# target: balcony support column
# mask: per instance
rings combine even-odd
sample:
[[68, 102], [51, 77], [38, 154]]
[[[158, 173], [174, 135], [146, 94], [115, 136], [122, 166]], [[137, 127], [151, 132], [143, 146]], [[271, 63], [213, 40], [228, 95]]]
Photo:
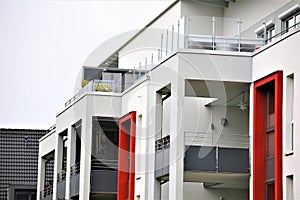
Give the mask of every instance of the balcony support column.
[[177, 75], [176, 79], [171, 85], [171, 94], [170, 98], [171, 102], [170, 115], [170, 141], [169, 178], [169, 199], [177, 199], [179, 200], [184, 199], [183, 193], [184, 171], [184, 135], [183, 118], [182, 120], [183, 113], [182, 109], [184, 105], [184, 79], [179, 75]]
[[[79, 194], [79, 200], [85, 200], [90, 198], [90, 184], [91, 164], [91, 154], [92, 134], [92, 117], [90, 116], [84, 116], [82, 120], [81, 144], [80, 173]], [[89, 104], [92, 105], [94, 104]]]
[[70, 189], [71, 169], [71, 165], [72, 167], [75, 163], [75, 159], [76, 145], [75, 147], [76, 141], [76, 133], [73, 127], [71, 125], [68, 129], [68, 133], [67, 148], [67, 158], [66, 175], [66, 193], [65, 197], [66, 199], [70, 199]]
[[62, 159], [63, 153], [62, 155], [63, 149], [63, 140], [59, 133], [55, 133], [56, 135], [56, 146], [55, 150], [54, 165], [54, 170], [53, 187], [53, 196], [56, 200], [57, 195], [57, 191], [58, 175], [58, 171], [59, 173], [62, 169]]

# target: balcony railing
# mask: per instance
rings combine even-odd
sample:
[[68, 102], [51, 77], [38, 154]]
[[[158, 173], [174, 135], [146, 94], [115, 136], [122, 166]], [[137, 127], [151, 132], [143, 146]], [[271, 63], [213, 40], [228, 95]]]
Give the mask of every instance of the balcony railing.
[[91, 168], [93, 170], [117, 170], [118, 168], [118, 160], [113, 160], [97, 159], [92, 159]]
[[52, 200], [53, 192], [53, 185], [47, 185], [44, 190], [40, 191], [40, 199], [43, 200]]
[[168, 175], [169, 173], [169, 156], [170, 150], [169, 152], [170, 142], [170, 135], [160, 139], [155, 142], [155, 177], [161, 179], [162, 179]]
[[84, 84], [81, 90], [65, 103], [65, 107], [71, 104], [77, 100], [82, 94], [89, 92], [103, 92], [122, 93], [128, 88], [137, 83], [140, 79], [144, 78], [148, 71], [146, 70], [129, 69], [107, 68], [97, 67], [99, 68], [95, 68], [95, 70], [97, 69], [101, 75], [102, 76], [98, 77], [102, 79], [82, 80], [88, 82], [85, 86]]
[[249, 156], [249, 136], [245, 134], [212, 133], [198, 132], [185, 132], [185, 144], [186, 148], [185, 157], [185, 171], [209, 172], [218, 173], [241, 173], [248, 174], [250, 169]]
[[79, 195], [79, 191], [80, 175], [80, 163], [78, 163], [73, 166], [71, 166], [71, 170], [70, 187], [70, 196], [73, 197]]
[[57, 198], [59, 199], [63, 199], [65, 198], [66, 186], [66, 172], [67, 171], [63, 170], [57, 174]]
[[245, 134], [222, 133], [217, 133], [197, 132], [185, 132], [185, 146], [205, 146], [222, 147], [226, 147], [243, 148], [248, 149], [249, 147], [249, 135]]
[[96, 159], [92, 159], [91, 168], [91, 191], [92, 193], [111, 194], [116, 194], [117, 190], [117, 186], [118, 168], [118, 160], [114, 160]]

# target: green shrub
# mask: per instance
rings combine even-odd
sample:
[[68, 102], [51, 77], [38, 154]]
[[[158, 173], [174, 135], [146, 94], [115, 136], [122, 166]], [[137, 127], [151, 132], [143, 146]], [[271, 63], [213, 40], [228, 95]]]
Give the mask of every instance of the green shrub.
[[90, 81], [86, 80], [82, 80], [81, 83], [82, 88], [86, 86]]
[[104, 83], [98, 83], [96, 89], [96, 91], [103, 92], [112, 92], [112, 88], [108, 85]]

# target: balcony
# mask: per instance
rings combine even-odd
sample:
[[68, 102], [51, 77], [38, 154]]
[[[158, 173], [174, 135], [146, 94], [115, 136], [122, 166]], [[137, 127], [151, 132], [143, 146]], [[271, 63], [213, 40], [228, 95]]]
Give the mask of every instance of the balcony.
[[81, 83], [83, 88], [74, 96], [65, 103], [66, 107], [71, 104], [83, 94], [89, 92], [102, 92], [117, 93], [121, 93], [133, 85], [137, 83], [140, 79], [144, 78], [147, 72], [146, 70], [138, 69], [123, 69], [117, 68], [99, 67], [95, 68], [89, 67], [84, 67], [84, 72], [83, 79]]
[[248, 180], [250, 172], [249, 145], [249, 136], [240, 134], [231, 134], [223, 133], [219, 134], [198, 132], [185, 132], [185, 147], [186, 147], [184, 163], [185, 163], [185, 175], [184, 177], [185, 181], [194, 182], [202, 182], [209, 186], [223, 185], [224, 187], [243, 188], [248, 188]]
[[58, 172], [57, 178], [58, 176], [57, 185], [57, 198], [62, 199], [66, 198], [65, 197], [66, 183], [66, 173], [64, 170], [62, 171], [59, 173]]
[[75, 165], [71, 167], [71, 171], [70, 186], [70, 196], [73, 197], [77, 196], [79, 195], [79, 191], [80, 175], [80, 163], [79, 163], [75, 164]]
[[91, 172], [91, 195], [93, 198], [106, 199], [116, 199], [117, 191], [118, 167], [118, 162], [119, 161], [115, 160], [114, 160], [92, 159]]
[[169, 170], [169, 157], [170, 137], [169, 135], [165, 137], [156, 141], [155, 144], [155, 177], [162, 180], [168, 178]]
[[49, 185], [45, 186], [45, 189], [40, 192], [40, 199], [43, 200], [52, 200], [53, 196], [53, 185]]

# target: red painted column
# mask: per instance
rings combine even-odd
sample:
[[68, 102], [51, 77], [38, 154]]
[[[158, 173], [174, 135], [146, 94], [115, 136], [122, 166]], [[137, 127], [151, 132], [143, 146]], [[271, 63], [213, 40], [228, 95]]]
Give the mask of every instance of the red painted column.
[[266, 134], [266, 97], [264, 91], [264, 86], [274, 81], [275, 100], [274, 125], [274, 135], [275, 139], [274, 150], [274, 166], [275, 198], [276, 200], [280, 200], [283, 198], [282, 189], [282, 105], [283, 85], [282, 80], [283, 75], [282, 71], [279, 71], [259, 80], [254, 83], [254, 98], [253, 139], [253, 196], [254, 200], [261, 200], [266, 199]]
[[275, 166], [275, 200], [279, 200], [283, 199], [283, 194], [282, 187], [283, 189], [282, 182], [282, 149], [282, 106], [283, 86], [283, 75], [282, 71], [280, 71], [276, 73], [275, 82], [275, 132], [275, 152], [274, 150], [275, 156], [274, 164]]
[[254, 117], [253, 121], [254, 125], [253, 142], [253, 186], [254, 200], [261, 200], [265, 199], [266, 195], [265, 185], [266, 175], [266, 164], [265, 160], [266, 156], [266, 139], [265, 135], [266, 125], [265, 114], [266, 102], [266, 98], [264, 94], [255, 87], [254, 92]]
[[134, 196], [135, 178], [135, 150], [136, 132], [136, 112], [132, 112], [131, 114], [130, 133], [130, 164], [129, 187], [129, 200], [134, 200]]
[[133, 111], [120, 119], [119, 124], [119, 146], [118, 163], [119, 161], [118, 170], [118, 186], [117, 199], [120, 200], [128, 200], [126, 199], [133, 200], [134, 198], [135, 176], [135, 152], [136, 118], [136, 113], [137, 112]]

